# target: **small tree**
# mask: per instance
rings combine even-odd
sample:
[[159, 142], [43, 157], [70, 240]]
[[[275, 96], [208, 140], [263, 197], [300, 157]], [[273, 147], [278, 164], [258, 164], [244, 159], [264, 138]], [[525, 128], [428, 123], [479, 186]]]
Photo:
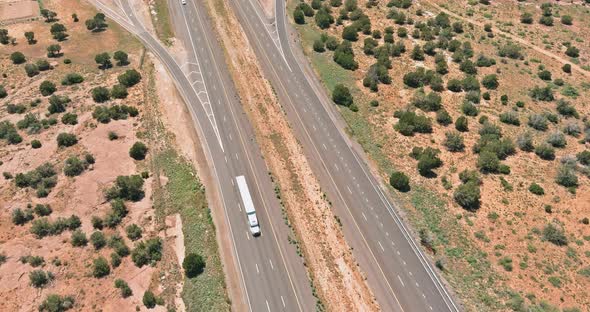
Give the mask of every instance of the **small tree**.
[[10, 56], [10, 58], [14, 65], [15, 64], [21, 64], [25, 62], [26, 62], [26, 58], [23, 53], [16, 51], [18, 52], [13, 52]]
[[465, 146], [464, 143], [463, 138], [460, 133], [454, 132], [446, 132], [445, 134], [446, 138], [443, 144], [444, 144], [447, 149], [452, 152], [458, 152], [463, 151]]
[[129, 153], [130, 157], [131, 157], [136, 160], [141, 160], [145, 159], [146, 153], [147, 155], [148, 150], [147, 146], [142, 142], [136, 142], [130, 149]]
[[556, 179], [556, 183], [565, 187], [570, 188], [574, 188], [578, 186], [578, 178], [574, 170], [571, 166], [565, 165], [563, 165], [559, 167]]
[[301, 25], [305, 24], [305, 16], [303, 11], [298, 5], [293, 12], [293, 16], [294, 20], [296, 23]]
[[435, 174], [431, 170], [439, 167], [442, 166], [442, 161], [437, 155], [441, 152], [437, 149], [433, 149], [428, 146], [421, 154], [418, 159], [418, 163], [417, 165], [419, 173], [423, 176], [431, 176]]
[[30, 282], [33, 287], [37, 288], [41, 288], [48, 284], [53, 278], [53, 274], [51, 272], [47, 272], [40, 270], [34, 270], [29, 273]]
[[47, 47], [47, 57], [53, 58], [61, 56], [61, 46], [58, 44], [53, 44]]
[[118, 79], [119, 83], [127, 87], [131, 87], [135, 85], [141, 81], [141, 74], [137, 71], [134, 69], [130, 69], [132, 70], [128, 70], [124, 73], [118, 76]]
[[136, 224], [132, 224], [126, 227], [126, 232], [127, 236], [129, 239], [134, 241], [140, 239], [142, 236], [142, 229]]
[[354, 103], [353, 102], [353, 98], [351, 94], [349, 89], [345, 86], [341, 84], [337, 84], [334, 89], [332, 94], [332, 98], [335, 103], [339, 105], [349, 106]]
[[53, 94], [57, 89], [55, 84], [50, 81], [46, 80], [40, 84], [39, 90], [43, 96], [48, 96]]
[[106, 52], [102, 52], [104, 53], [97, 54], [95, 57], [95, 61], [98, 65], [99, 63], [99, 68], [105, 70], [111, 67], [112, 67], [111, 58], [111, 56]]
[[121, 291], [121, 296], [124, 298], [130, 297], [133, 293], [131, 289], [127, 283], [124, 280], [120, 279], [116, 279], [115, 282], [115, 287], [120, 289]]
[[107, 261], [104, 257], [101, 256], [93, 261], [93, 266], [92, 273], [95, 278], [101, 278], [106, 276], [110, 274], [110, 269], [109, 265]]
[[392, 187], [401, 192], [406, 192], [410, 190], [409, 179], [409, 177], [402, 172], [396, 171], [391, 174], [389, 182]]
[[188, 278], [192, 278], [197, 276], [203, 272], [206, 265], [205, 261], [200, 255], [193, 253], [189, 253], [185, 258], [182, 265], [185, 272], [185, 274]]
[[74, 298], [70, 296], [64, 296], [64, 297], [54, 294], [50, 294], [38, 307], [39, 312], [63, 312], [71, 309], [74, 305]]
[[118, 99], [123, 99], [127, 97], [128, 96], [128, 92], [126, 87], [124, 85], [118, 84], [114, 86], [113, 87], [110, 93], [113, 98]]
[[64, 168], [63, 170], [65, 175], [71, 177], [77, 176], [81, 174], [85, 169], [85, 165], [78, 157], [74, 156], [68, 158], [65, 162]]
[[45, 22], [48, 23], [54, 22], [56, 20], [57, 14], [56, 12], [48, 10], [49, 9], [42, 9], [41, 8], [40, 13], [45, 19]]
[[113, 58], [114, 59], [117, 61], [117, 66], [124, 66], [129, 64], [128, 55], [128, 54], [123, 51], [119, 50], [114, 53]]
[[149, 309], [151, 309], [155, 307], [157, 302], [155, 295], [150, 291], [148, 289], [144, 294], [142, 299], [144, 306], [145, 306]]
[[105, 237], [104, 234], [100, 231], [96, 231], [92, 233], [90, 237], [91, 242], [96, 250], [99, 250], [105, 246], [106, 246], [107, 242]]
[[498, 85], [499, 85], [497, 75], [493, 74], [489, 74], [491, 75], [486, 75], [482, 80], [482, 85], [488, 89], [493, 90], [497, 89]]

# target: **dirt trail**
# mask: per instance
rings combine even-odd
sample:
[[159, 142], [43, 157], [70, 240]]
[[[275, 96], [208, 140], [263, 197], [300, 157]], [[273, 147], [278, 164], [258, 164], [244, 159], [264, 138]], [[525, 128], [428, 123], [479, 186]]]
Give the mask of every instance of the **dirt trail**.
[[256, 131], [256, 138], [261, 146], [264, 157], [281, 189], [281, 195], [289, 221], [297, 237], [314, 285], [321, 300], [328, 310], [341, 311], [377, 311], [379, 308], [361, 273], [343, 236], [340, 226], [320, 188], [319, 183], [313, 174], [300, 146], [292, 132], [270, 84], [264, 77], [249, 43], [235, 16], [225, 0], [208, 0], [207, 4], [221, 42], [225, 49], [226, 59], [242, 102]]
[[[538, 52], [555, 60], [564, 64], [570, 64], [572, 68], [587, 77], [590, 77], [590, 72], [586, 71], [581, 67], [560, 56], [546, 50], [537, 46], [530, 42], [517, 36], [504, 31], [492, 25], [492, 31], [499, 33], [513, 40]], [[442, 7], [435, 3], [428, 1], [424, 1], [424, 2], [453, 17], [461, 20], [478, 26], [483, 28], [484, 26], [482, 23], [469, 18], [464, 17], [450, 11]]]

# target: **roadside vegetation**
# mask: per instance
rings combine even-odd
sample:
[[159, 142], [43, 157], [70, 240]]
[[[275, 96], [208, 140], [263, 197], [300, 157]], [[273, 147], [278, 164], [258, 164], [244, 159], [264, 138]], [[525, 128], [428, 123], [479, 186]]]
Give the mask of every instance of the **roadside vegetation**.
[[[582, 63], [584, 35], [572, 33], [560, 50], [553, 44], [551, 50], [563, 59], [552, 58], [496, 32], [494, 26], [513, 33], [511, 26], [521, 23], [514, 10], [527, 10], [522, 23], [554, 27], [549, 24], [562, 23], [566, 29], [582, 17], [558, 14], [578, 5], [585, 15], [590, 14], [585, 6], [579, 4], [570, 6], [546, 3], [533, 13], [535, 5], [513, 4], [491, 4], [486, 1], [465, 1], [441, 2], [442, 7], [452, 7], [460, 16], [479, 17], [480, 25], [447, 14], [431, 3], [394, 0], [387, 2], [346, 0], [342, 1], [289, 1], [289, 12], [299, 32], [304, 51], [348, 124], [349, 130], [377, 165], [383, 177], [391, 186], [393, 196], [405, 210], [434, 261], [470, 309], [493, 311], [507, 307], [516, 311], [552, 306], [563, 308], [588, 306], [590, 297], [571, 289], [590, 286], [589, 279], [568, 274], [580, 269], [581, 263], [575, 259], [589, 258], [587, 227], [583, 221], [587, 216], [590, 169], [583, 161], [590, 139], [587, 107], [580, 99], [590, 88], [583, 73], [572, 71], [572, 65]], [[495, 11], [511, 12], [503, 23], [492, 23]], [[562, 279], [552, 275], [569, 276], [566, 291]], [[546, 31], [544, 41], [556, 40]], [[555, 257], [551, 264], [546, 261], [548, 253]], [[532, 247], [523, 251], [522, 244]], [[543, 269], [554, 264], [553, 270]]]

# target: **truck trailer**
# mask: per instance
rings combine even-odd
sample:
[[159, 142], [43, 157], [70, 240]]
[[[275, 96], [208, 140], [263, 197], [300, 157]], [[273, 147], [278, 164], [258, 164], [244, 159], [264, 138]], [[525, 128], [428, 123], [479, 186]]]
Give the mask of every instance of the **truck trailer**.
[[237, 176], [236, 180], [240, 194], [245, 210], [247, 217], [250, 231], [254, 237], [260, 235], [260, 227], [257, 218], [255, 209], [249, 190], [246, 180], [244, 176]]

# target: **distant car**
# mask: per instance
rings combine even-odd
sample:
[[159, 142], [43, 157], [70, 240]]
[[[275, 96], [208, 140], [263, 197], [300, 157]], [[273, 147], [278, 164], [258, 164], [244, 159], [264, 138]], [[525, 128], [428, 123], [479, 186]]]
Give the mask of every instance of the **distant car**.
[[186, 5], [187, 4], [186, 0], [181, 0], [182, 5]]

